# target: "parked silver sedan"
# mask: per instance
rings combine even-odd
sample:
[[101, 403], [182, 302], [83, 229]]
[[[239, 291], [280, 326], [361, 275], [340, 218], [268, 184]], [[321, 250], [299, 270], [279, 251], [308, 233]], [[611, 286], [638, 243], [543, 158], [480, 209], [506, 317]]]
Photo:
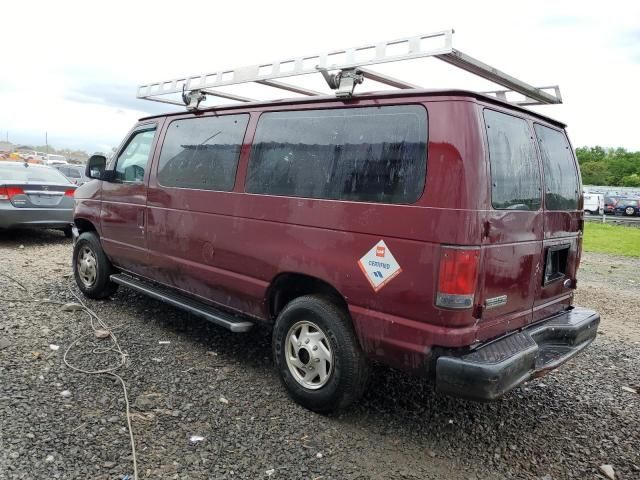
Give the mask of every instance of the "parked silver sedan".
[[74, 201], [73, 197], [76, 186], [57, 170], [50, 167], [26, 163], [6, 161], [0, 161], [0, 229], [6, 229], [24, 227], [51, 228], [64, 230], [66, 236], [71, 236], [71, 226], [73, 215]]

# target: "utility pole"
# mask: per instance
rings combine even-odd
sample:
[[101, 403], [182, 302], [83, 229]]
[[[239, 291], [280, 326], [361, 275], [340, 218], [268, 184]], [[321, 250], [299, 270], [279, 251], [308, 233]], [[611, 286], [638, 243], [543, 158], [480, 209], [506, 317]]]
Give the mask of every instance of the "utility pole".
[[45, 134], [45, 138], [46, 152], [47, 156], [49, 154], [48, 139], [48, 133], [46, 130]]

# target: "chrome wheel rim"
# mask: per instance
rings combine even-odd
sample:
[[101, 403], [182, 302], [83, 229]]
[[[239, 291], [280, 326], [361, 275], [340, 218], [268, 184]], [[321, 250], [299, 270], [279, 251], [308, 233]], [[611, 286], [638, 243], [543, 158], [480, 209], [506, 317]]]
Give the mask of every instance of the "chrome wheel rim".
[[334, 366], [333, 355], [330, 343], [325, 333], [315, 323], [308, 321], [299, 321], [292, 326], [287, 333], [285, 349], [286, 363], [293, 378], [304, 388], [315, 390], [321, 388], [330, 380]]
[[82, 283], [86, 288], [90, 287], [95, 283], [97, 275], [97, 261], [94, 253], [88, 246], [82, 246], [79, 251], [76, 262], [76, 269], [78, 273], [78, 276]]
[[627, 215], [633, 215], [634, 211], [635, 210], [631, 207], [627, 207], [626, 211]]

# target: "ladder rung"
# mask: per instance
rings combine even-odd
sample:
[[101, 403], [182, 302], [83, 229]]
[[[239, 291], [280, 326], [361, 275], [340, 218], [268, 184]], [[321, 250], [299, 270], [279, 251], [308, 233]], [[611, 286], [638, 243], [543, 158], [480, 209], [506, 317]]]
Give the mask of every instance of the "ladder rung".
[[359, 69], [364, 73], [365, 77], [377, 82], [381, 83], [401, 89], [418, 89], [422, 87], [397, 79], [393, 77], [376, 72], [369, 69], [361, 68]]
[[256, 83], [297, 93], [310, 96], [315, 96], [324, 95], [320, 92], [309, 89], [274, 80], [257, 80]]
[[229, 93], [225, 92], [221, 92], [216, 90], [206, 89], [202, 89], [201, 91], [206, 94], [222, 98], [243, 102], [253, 102], [257, 100], [250, 98]]

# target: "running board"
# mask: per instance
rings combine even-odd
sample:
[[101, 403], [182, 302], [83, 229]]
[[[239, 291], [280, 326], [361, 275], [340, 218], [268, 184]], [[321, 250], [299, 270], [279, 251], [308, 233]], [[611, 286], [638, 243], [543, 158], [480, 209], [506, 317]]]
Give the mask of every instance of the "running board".
[[110, 276], [111, 281], [115, 283], [137, 291], [155, 299], [159, 300], [198, 316], [207, 320], [232, 332], [240, 333], [249, 331], [254, 325], [251, 321], [238, 317], [193, 299], [187, 297], [167, 288], [155, 285], [149, 282], [144, 281], [125, 274], [115, 274]]

